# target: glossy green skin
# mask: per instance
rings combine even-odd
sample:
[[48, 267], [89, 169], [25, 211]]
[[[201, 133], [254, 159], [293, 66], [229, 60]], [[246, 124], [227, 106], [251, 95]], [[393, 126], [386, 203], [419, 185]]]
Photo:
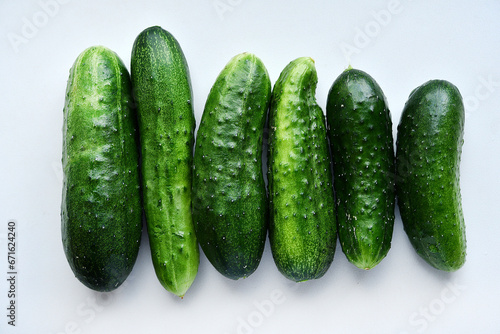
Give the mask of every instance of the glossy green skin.
[[327, 102], [327, 117], [332, 155], [338, 219], [337, 221], [339, 238], [343, 251], [349, 261], [361, 269], [370, 269], [376, 266], [387, 254], [391, 246], [394, 221], [395, 197], [394, 181], [395, 167], [391, 117], [384, 94], [374, 79], [363, 71], [349, 68], [336, 79], [329, 92]]
[[131, 71], [138, 116], [141, 142], [142, 180], [144, 192], [144, 205], [153, 263], [157, 277], [166, 290], [182, 297], [192, 284], [197, 274], [199, 262], [199, 250], [191, 213], [192, 162], [194, 138], [195, 120], [192, 104], [192, 94], [188, 66], [180, 46], [175, 38], [168, 32], [156, 26], [145, 30], [136, 38], [132, 52]]
[[138, 254], [142, 229], [142, 209], [141, 205], [136, 128], [136, 117], [133, 107], [129, 74], [124, 65], [115, 53], [108, 49], [100, 46], [89, 48], [80, 54], [70, 71], [64, 109], [63, 142], [62, 162], [64, 175], [63, 180], [62, 207], [62, 238], [66, 257], [76, 277], [89, 288], [99, 291], [110, 291], [122, 284], [131, 271]]
[[262, 168], [262, 144], [265, 121], [271, 93], [271, 83], [266, 69], [260, 59], [249, 53], [243, 53], [232, 58], [221, 72], [209, 93], [196, 139], [196, 148], [194, 158], [193, 199], [193, 213], [197, 236], [204, 253], [215, 268], [226, 277], [233, 279], [246, 278], [258, 268], [263, 251], [267, 232], [267, 197]]
[[405, 230], [413, 247], [422, 258], [435, 268], [446, 271], [455, 271], [464, 265], [466, 254], [466, 243], [465, 226], [461, 203], [460, 184], [460, 160], [463, 141], [464, 121], [464, 106], [459, 90], [449, 82], [441, 80], [431, 80], [414, 90], [405, 105], [398, 128], [397, 145], [397, 189], [398, 203]]
[[335, 203], [332, 184], [331, 165], [324, 115], [315, 98], [317, 75], [314, 62], [311, 58], [303, 57], [290, 62], [282, 72], [273, 89], [269, 118], [269, 132], [268, 171], [270, 206], [270, 244], [274, 260], [280, 272], [286, 277], [297, 282], [320, 278], [325, 274], [333, 260], [336, 243], [336, 222], [334, 208]]

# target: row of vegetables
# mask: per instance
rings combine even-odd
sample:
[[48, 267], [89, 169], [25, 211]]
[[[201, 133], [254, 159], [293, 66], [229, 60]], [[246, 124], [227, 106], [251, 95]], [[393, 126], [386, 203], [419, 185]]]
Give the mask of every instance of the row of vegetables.
[[[395, 155], [390, 111], [382, 89], [369, 74], [349, 67], [334, 81], [327, 98], [326, 117], [315, 98], [317, 77], [314, 61], [308, 57], [297, 58], [286, 66], [273, 86], [262, 60], [250, 53], [242, 53], [232, 58], [218, 76], [208, 96], [195, 139], [195, 122], [188, 65], [178, 41], [166, 30], [156, 26], [141, 31], [133, 45], [130, 75], [117, 54], [102, 46], [88, 48], [79, 55], [70, 71], [64, 109], [62, 236], [65, 254], [76, 277], [91, 289], [108, 292], [122, 284], [133, 268], [139, 250], [144, 214], [154, 268], [160, 282], [168, 291], [183, 297], [197, 276], [201, 248], [212, 265], [223, 275], [232, 279], [248, 277], [258, 268], [268, 236], [276, 267], [286, 277], [297, 282], [321, 278], [333, 262], [337, 238], [347, 259], [361, 269], [371, 269], [386, 257], [391, 245], [396, 197], [406, 233], [418, 254], [436, 269], [451, 271], [459, 269], [465, 261], [466, 247], [465, 228], [460, 199], [459, 169], [464, 126], [464, 110], [461, 95], [455, 86], [445, 80], [432, 80], [415, 89], [405, 105], [398, 128]], [[267, 148], [267, 188], [262, 166], [263, 148]], [[267, 130], [268, 142], [262, 142]]]

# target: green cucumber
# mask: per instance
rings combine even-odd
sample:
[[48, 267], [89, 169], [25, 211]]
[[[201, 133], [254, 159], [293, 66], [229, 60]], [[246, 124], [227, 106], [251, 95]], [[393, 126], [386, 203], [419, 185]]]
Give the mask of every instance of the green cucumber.
[[191, 206], [192, 168], [195, 120], [192, 104], [192, 96], [189, 70], [184, 55], [178, 42], [171, 34], [160, 27], [155, 26], [146, 29], [140, 33], [134, 42], [131, 59], [131, 74], [137, 108], [141, 146], [142, 182], [144, 193], [144, 206], [153, 264], [157, 277], [166, 290], [182, 297], [192, 284], [197, 274], [199, 262], [199, 249], [192, 219]]
[[138, 254], [142, 229], [142, 209], [141, 205], [136, 128], [136, 116], [133, 106], [129, 73], [120, 59], [113, 51], [101, 46], [89, 47], [79, 55], [71, 69], [67, 86], [64, 114], [62, 159], [63, 171], [63, 184], [61, 214], [62, 241], [67, 259], [76, 277], [86, 286], [97, 291], [110, 291], [121, 285], [132, 270]]
[[416, 252], [427, 262], [435, 268], [446, 271], [457, 271], [464, 264], [466, 255], [466, 239], [464, 218], [462, 210], [460, 187], [460, 161], [463, 142], [464, 122], [464, 106], [460, 91], [452, 84], [443, 80], [431, 80], [414, 90], [406, 103], [398, 126], [397, 145], [397, 178], [396, 186], [399, 206], [404, 228]]
[[201, 247], [208, 259], [219, 272], [228, 278], [235, 279], [247, 277], [256, 270], [260, 262], [264, 247], [267, 233], [268, 205], [262, 167], [263, 137], [265, 123], [271, 92], [271, 85], [268, 73], [262, 61], [253, 54], [243, 53], [232, 58], [218, 76], [208, 96], [196, 138], [196, 147], [194, 156], [193, 185], [193, 213], [196, 231]]
[[349, 261], [360, 269], [370, 269], [376, 266], [387, 254], [390, 249], [394, 224], [395, 192], [394, 185], [395, 167], [391, 117], [384, 94], [374, 79], [366, 73], [349, 67], [335, 80], [329, 92], [327, 102], [327, 117], [332, 155], [334, 175], [334, 185], [338, 218], [337, 222], [339, 238], [343, 251]]
[[332, 184], [331, 165], [324, 113], [315, 100], [317, 74], [313, 59], [306, 57], [302, 57], [290, 62], [281, 73], [273, 89], [272, 98], [269, 115], [269, 131], [268, 171], [270, 206], [270, 224], [269, 237], [273, 258], [279, 270], [285, 277], [298, 282], [322, 277], [330, 266], [334, 256], [337, 237], [334, 207], [335, 203]]

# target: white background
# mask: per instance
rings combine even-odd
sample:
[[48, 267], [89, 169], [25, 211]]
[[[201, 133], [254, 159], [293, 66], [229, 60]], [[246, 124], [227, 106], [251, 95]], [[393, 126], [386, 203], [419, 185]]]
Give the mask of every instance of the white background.
[[[0, 273], [0, 333], [220, 333], [496, 333], [500, 332], [500, 289], [497, 284], [500, 274], [499, 173], [500, 105], [500, 1], [421, 1], [399, 0], [371, 1], [266, 1], [258, 0], [154, 1], [0, 0]], [[122, 287], [111, 293], [99, 294], [88, 289], [75, 279], [64, 256], [60, 232], [62, 113], [68, 71], [79, 53], [89, 46], [102, 44], [117, 52], [129, 68], [133, 40], [142, 30], [158, 24], [172, 33], [180, 42], [190, 67], [197, 124], [200, 120], [207, 94], [217, 75], [231, 57], [243, 51], [253, 52], [262, 59], [274, 83], [287, 63], [301, 55], [315, 58], [319, 80], [316, 98], [324, 110], [328, 89], [337, 76], [350, 64], [371, 74], [384, 90], [391, 109], [395, 135], [402, 108], [411, 90], [430, 79], [447, 79], [461, 90], [466, 106], [465, 140], [461, 166], [463, 206], [467, 229], [468, 254], [465, 266], [453, 274], [436, 271], [418, 257], [405, 236], [398, 211], [390, 253], [379, 265], [367, 273], [348, 263], [338, 244], [334, 261], [326, 275], [319, 280], [298, 284], [286, 280], [276, 269], [267, 244], [259, 270], [245, 280], [233, 281], [220, 276], [202, 254], [198, 276], [183, 301], [164, 290], [154, 274], [145, 232], [137, 262], [131, 275]], [[7, 325], [7, 222], [12, 219], [17, 222], [17, 318], [15, 329]]]

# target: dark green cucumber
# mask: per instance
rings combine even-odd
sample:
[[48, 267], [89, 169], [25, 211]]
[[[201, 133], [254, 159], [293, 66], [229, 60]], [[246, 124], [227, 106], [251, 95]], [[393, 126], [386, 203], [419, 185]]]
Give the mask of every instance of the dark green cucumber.
[[119, 57], [113, 51], [100, 46], [88, 48], [80, 54], [71, 68], [67, 88], [64, 112], [62, 163], [64, 171], [61, 214], [62, 218], [62, 239], [66, 256], [71, 268], [78, 279], [89, 288], [100, 291], [110, 291], [122, 284], [132, 270], [138, 254], [142, 229], [142, 214], [136, 133], [136, 115], [133, 107], [129, 74]]
[[343, 251], [350, 262], [362, 269], [370, 269], [376, 266], [387, 254], [391, 246], [394, 221], [395, 197], [394, 180], [395, 170], [391, 115], [383, 92], [374, 79], [363, 71], [348, 68], [334, 82], [329, 92], [327, 102], [327, 117], [332, 154], [338, 220], [337, 221], [339, 238]]
[[191, 210], [192, 169], [195, 119], [192, 104], [192, 96], [189, 71], [184, 55], [178, 42], [171, 34], [160, 27], [155, 26], [144, 30], [136, 39], [132, 50], [131, 73], [138, 115], [141, 145], [142, 173], [142, 180], [144, 192], [144, 205], [153, 264], [159, 281], [169, 291], [182, 297], [192, 284], [197, 274], [199, 259], [199, 249], [194, 229]]
[[265, 121], [271, 93], [271, 85], [267, 70], [259, 58], [249, 53], [243, 53], [232, 58], [218, 76], [209, 94], [196, 138], [196, 147], [194, 156], [193, 201], [193, 213], [198, 240], [207, 258], [220, 273], [229, 278], [236, 279], [247, 277], [255, 271], [259, 264], [264, 248], [267, 231], [267, 197], [262, 168], [262, 144]]
[[464, 265], [466, 254], [466, 243], [465, 226], [461, 203], [460, 182], [460, 161], [463, 142], [464, 122], [464, 106], [460, 92], [453, 84], [442, 80], [431, 80], [414, 90], [406, 103], [398, 126], [397, 145], [397, 187], [398, 204], [404, 227], [411, 243], [419, 255], [433, 267], [446, 271], [455, 271]]
[[337, 236], [331, 170], [331, 164], [326, 131], [325, 117], [315, 98], [317, 75], [313, 59], [304, 57], [290, 62], [281, 73], [273, 89], [269, 118], [269, 132], [268, 171], [270, 206], [270, 244], [274, 260], [280, 272], [286, 277], [294, 281], [303, 281], [320, 278], [325, 274], [333, 260]]

